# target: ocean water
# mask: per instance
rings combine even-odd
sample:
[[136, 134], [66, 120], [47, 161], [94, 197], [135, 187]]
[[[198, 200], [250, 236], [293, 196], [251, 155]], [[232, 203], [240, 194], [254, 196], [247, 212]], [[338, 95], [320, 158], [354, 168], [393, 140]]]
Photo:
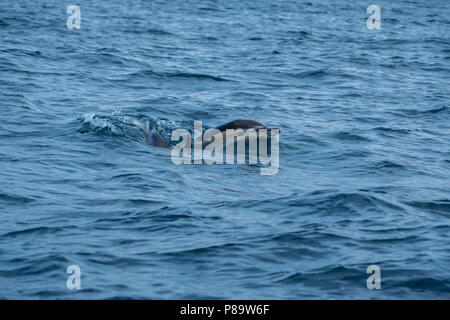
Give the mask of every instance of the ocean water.
[[[217, 298], [254, 299], [450, 299], [450, 2], [445, 0], [353, 1], [184, 0], [180, 1], [22, 1], [0, 1], [0, 298], [13, 299], [213, 299]], [[144, 128], [154, 125], [168, 142], [174, 128], [191, 129], [196, 119], [211, 127], [236, 119], [253, 119], [281, 130], [278, 174], [262, 176], [258, 165], [174, 165], [169, 150], [144, 145]], [[81, 29], [68, 30], [66, 8], [74, 3], [81, 8]], [[366, 8], [373, 3], [381, 8], [381, 29], [368, 30]], [[381, 273], [381, 290], [369, 290], [366, 285], [369, 265], [378, 265]], [[70, 264], [81, 269], [81, 290], [69, 290], [66, 285]]]

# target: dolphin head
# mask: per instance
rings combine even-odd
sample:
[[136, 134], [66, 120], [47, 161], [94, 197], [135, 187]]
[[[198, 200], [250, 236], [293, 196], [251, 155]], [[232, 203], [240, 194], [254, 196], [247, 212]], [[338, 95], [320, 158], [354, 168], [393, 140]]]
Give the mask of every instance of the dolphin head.
[[153, 127], [150, 127], [145, 136], [145, 143], [148, 145], [169, 149], [169, 146], [161, 136], [157, 130]]

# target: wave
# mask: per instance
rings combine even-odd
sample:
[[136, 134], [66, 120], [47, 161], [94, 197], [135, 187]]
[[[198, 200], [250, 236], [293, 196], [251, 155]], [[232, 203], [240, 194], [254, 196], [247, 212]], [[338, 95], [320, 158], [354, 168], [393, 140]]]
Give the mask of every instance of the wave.
[[166, 31], [162, 29], [154, 28], [146, 28], [148, 29], [143, 28], [139, 29], [135, 27], [132, 28], [134, 29], [127, 29], [121, 30], [125, 33], [138, 34], [148, 34], [166, 36], [173, 36], [174, 34], [170, 32]]
[[321, 78], [330, 75], [329, 71], [328, 71], [325, 69], [318, 69], [316, 70], [312, 70], [295, 73], [287, 73], [287, 75], [296, 78]]
[[35, 200], [33, 199], [24, 197], [16, 195], [4, 194], [0, 194], [0, 202], [18, 203], [29, 203], [33, 201]]
[[446, 200], [426, 201], [408, 201], [403, 203], [407, 204], [407, 205], [418, 209], [427, 211], [433, 213], [438, 213], [443, 214], [450, 217], [450, 200], [444, 199]]
[[330, 291], [330, 282], [336, 282], [331, 280], [339, 279], [344, 280], [351, 282], [360, 280], [361, 270], [357, 268], [353, 268], [341, 266], [334, 267], [328, 266], [315, 271], [300, 273], [302, 272], [295, 272], [275, 281], [275, 283], [294, 284], [298, 284], [300, 283], [307, 286], [320, 286], [326, 288]]
[[449, 116], [450, 114], [450, 108], [447, 106], [440, 106], [442, 107], [438, 107], [424, 110], [412, 109], [396, 109], [395, 113], [405, 117], [409, 117], [416, 118], [414, 117], [439, 116]]
[[61, 231], [65, 228], [57, 227], [35, 227], [37, 228], [32, 228], [15, 231], [9, 232], [5, 234], [0, 236], [0, 238], [13, 238], [30, 235], [37, 236], [44, 235], [50, 233], [56, 233]]
[[59, 277], [61, 270], [64, 270], [70, 262], [63, 254], [55, 254], [46, 254], [37, 256], [30, 256], [13, 261], [9, 261], [8, 265], [14, 265], [14, 268], [8, 268], [4, 264], [0, 270], [0, 276], [8, 278], [20, 279], [20, 277], [24, 277], [31, 276], [35, 278], [38, 275], [45, 275], [47, 279], [54, 277]]
[[370, 139], [363, 136], [348, 132], [340, 132], [333, 135], [336, 139], [343, 141], [349, 141], [364, 142], [368, 142], [372, 141]]
[[[366, 211], [375, 210], [379, 212], [391, 212], [396, 211], [401, 213], [406, 211], [404, 207], [401, 203], [396, 203], [384, 198], [363, 192], [336, 192], [324, 190], [319, 190], [314, 192], [302, 195], [295, 193], [283, 197], [262, 199], [249, 199], [246, 201], [231, 201], [207, 202], [208, 206], [212, 208], [240, 208], [264, 211], [266, 209], [272, 211], [276, 210], [279, 215], [296, 213], [304, 215], [309, 214], [321, 214], [330, 215], [343, 214], [347, 215], [350, 214], [363, 215]], [[297, 207], [297, 210], [292, 209]]]
[[219, 82], [226, 82], [233, 81], [228, 79], [221, 77], [208, 74], [200, 73], [183, 72], [179, 71], [169, 72], [159, 72], [152, 70], [143, 70], [129, 74], [127, 76], [132, 76], [150, 78], [158, 78], [162, 79], [164, 78], [175, 79], [179, 78], [180, 79], [205, 80], [211, 80]]

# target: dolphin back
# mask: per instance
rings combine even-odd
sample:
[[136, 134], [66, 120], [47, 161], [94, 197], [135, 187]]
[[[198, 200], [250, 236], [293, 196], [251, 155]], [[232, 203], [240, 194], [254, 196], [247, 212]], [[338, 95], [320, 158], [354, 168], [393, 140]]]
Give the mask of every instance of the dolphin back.
[[221, 125], [216, 128], [220, 131], [225, 131], [228, 129], [242, 129], [244, 130], [253, 128], [254, 129], [264, 129], [267, 127], [266, 126], [259, 122], [252, 120], [235, 120]]

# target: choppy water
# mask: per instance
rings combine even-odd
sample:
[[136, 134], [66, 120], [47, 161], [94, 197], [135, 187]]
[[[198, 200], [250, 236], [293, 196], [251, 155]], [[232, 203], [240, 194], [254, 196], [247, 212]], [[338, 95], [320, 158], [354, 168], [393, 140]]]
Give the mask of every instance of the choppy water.
[[[0, 298], [264, 298], [450, 298], [450, 103], [450, 3], [446, 1], [376, 1], [381, 9], [381, 30], [367, 30], [365, 1], [138, 1], [54, 1], [0, 1], [0, 260]], [[261, 177], [258, 166], [238, 165], [173, 165], [168, 151], [143, 144], [143, 127], [154, 123], [167, 139], [174, 128], [191, 128], [195, 119], [211, 127], [238, 118], [253, 119], [281, 129], [279, 173]], [[81, 291], [66, 289], [66, 268], [73, 263], [81, 268]], [[66, 8], [73, 3], [81, 7], [81, 30], [66, 29]], [[366, 268], [373, 263], [381, 268], [381, 290], [366, 289]]]

